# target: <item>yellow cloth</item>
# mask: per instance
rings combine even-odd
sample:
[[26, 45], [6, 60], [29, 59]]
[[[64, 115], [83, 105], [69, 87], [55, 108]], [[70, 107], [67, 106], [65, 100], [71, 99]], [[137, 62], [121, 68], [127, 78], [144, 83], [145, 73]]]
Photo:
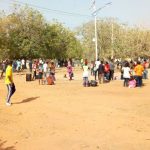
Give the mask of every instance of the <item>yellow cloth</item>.
[[12, 68], [9, 64], [6, 69], [5, 83], [5, 84], [9, 84], [13, 83], [13, 77], [12, 72]]
[[143, 70], [144, 72], [144, 67], [142, 65], [138, 65], [134, 68], [135, 74], [135, 75], [140, 76], [142, 76]]

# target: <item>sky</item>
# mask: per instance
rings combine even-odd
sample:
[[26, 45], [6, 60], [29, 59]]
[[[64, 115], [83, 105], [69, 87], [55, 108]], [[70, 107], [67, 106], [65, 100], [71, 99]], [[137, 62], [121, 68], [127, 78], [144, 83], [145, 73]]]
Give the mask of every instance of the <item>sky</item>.
[[[30, 5], [32, 7], [39, 10], [43, 15], [46, 19], [47, 21], [51, 21], [54, 19], [58, 20], [60, 22], [71, 29], [81, 25], [93, 19], [92, 15], [92, 11], [90, 8], [92, 3], [91, 1], [93, 0], [0, 0], [0, 10], [3, 10], [7, 12], [7, 13], [11, 12], [13, 4], [17, 1], [20, 5], [24, 5], [26, 3]], [[117, 18], [121, 23], [130, 25], [131, 26], [136, 26], [150, 29], [150, 0], [95, 0], [96, 2], [96, 7], [97, 9], [103, 7], [106, 3], [111, 2], [112, 2], [112, 4], [100, 10], [97, 15], [98, 18], [102, 18], [109, 17]], [[59, 11], [54, 11], [54, 10], [58, 10]], [[68, 13], [63, 13], [63, 12], [67, 12]], [[76, 14], [80, 14], [81, 15], [76, 15]]]

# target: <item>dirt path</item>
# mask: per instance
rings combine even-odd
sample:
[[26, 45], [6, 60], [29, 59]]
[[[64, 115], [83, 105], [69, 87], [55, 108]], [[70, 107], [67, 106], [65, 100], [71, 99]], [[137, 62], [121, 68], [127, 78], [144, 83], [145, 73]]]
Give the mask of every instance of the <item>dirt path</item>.
[[122, 87], [122, 81], [119, 80], [113, 81], [111, 83], [99, 85], [98, 87], [90, 87], [86, 88], [82, 87], [82, 71], [75, 71], [75, 80], [69, 81], [63, 77], [64, 73], [64, 70], [59, 70], [56, 75], [57, 80], [56, 85], [51, 86], [45, 85], [38, 85], [38, 81], [30, 82], [25, 82], [25, 75], [14, 75], [17, 91], [12, 98], [13, 105], [10, 107], [5, 106], [6, 88], [2, 80], [0, 80], [0, 150], [76, 150], [150, 150], [150, 80], [144, 80], [145, 86], [141, 88], [130, 89]]

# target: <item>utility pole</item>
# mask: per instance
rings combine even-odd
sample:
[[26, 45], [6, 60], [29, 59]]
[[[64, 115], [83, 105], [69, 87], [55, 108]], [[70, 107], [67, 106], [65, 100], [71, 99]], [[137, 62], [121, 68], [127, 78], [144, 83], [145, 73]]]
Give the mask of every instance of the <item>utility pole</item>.
[[[94, 37], [95, 45], [95, 57], [97, 61], [98, 55], [98, 48], [97, 35], [97, 16], [98, 12], [104, 8], [108, 5], [112, 4], [112, 2], [107, 3], [103, 6], [97, 9], [96, 8], [96, 0], [92, 0], [92, 5], [91, 6], [93, 10], [92, 16], [94, 16], [94, 20], [95, 32], [95, 39]], [[99, 53], [100, 55], [100, 52]]]
[[98, 57], [98, 53], [97, 42], [97, 19], [96, 14], [94, 18], [95, 28], [95, 53], [96, 57], [95, 55], [96, 61]]
[[114, 57], [114, 26], [112, 21], [112, 26], [111, 27], [112, 31], [111, 40], [111, 59], [115, 58]]

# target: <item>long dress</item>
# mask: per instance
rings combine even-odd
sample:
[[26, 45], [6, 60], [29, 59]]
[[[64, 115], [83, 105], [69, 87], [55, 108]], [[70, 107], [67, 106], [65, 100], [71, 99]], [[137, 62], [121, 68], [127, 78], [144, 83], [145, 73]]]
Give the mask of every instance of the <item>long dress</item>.
[[73, 74], [72, 66], [70, 65], [67, 66], [68, 77], [69, 75], [69, 80], [72, 80]]

